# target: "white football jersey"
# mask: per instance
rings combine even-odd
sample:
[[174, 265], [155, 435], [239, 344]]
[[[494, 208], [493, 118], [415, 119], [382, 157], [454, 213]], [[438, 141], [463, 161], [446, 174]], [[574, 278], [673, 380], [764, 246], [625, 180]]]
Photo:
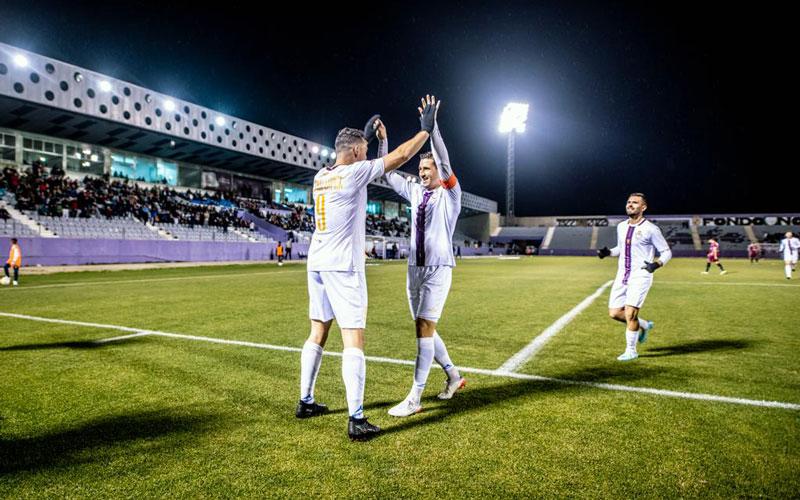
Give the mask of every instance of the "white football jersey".
[[367, 195], [367, 185], [384, 174], [384, 162], [381, 158], [369, 161], [361, 161], [351, 164], [323, 168], [314, 176], [313, 197], [315, 205], [315, 228], [309, 250], [307, 271], [353, 271], [364, 272], [365, 264], [365, 230]]
[[790, 239], [785, 238], [781, 241], [779, 251], [783, 253], [784, 259], [797, 259], [800, 248], [800, 239], [794, 237]]
[[616, 279], [626, 285], [631, 277], [652, 279], [652, 274], [643, 268], [646, 262], [654, 261], [656, 250], [661, 254], [669, 251], [669, 247], [658, 226], [645, 219], [632, 226], [627, 220], [617, 224], [618, 244], [611, 252], [615, 255], [619, 255], [618, 271]]

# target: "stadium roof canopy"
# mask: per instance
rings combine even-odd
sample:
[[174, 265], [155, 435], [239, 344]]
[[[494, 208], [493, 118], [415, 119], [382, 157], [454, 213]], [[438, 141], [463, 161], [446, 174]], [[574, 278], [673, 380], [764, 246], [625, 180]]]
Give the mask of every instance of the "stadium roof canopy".
[[[5, 44], [0, 43], [0, 126], [179, 161], [306, 185], [310, 184], [317, 170], [334, 162], [331, 147], [132, 84], [118, 79]], [[497, 212], [497, 202], [465, 192], [463, 202], [464, 209], [475, 212]], [[382, 179], [369, 186], [369, 198], [401, 200]]]

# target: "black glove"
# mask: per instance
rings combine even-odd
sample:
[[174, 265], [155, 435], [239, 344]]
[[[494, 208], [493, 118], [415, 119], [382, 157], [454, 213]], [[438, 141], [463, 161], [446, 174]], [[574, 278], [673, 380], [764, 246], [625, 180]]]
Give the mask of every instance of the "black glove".
[[381, 114], [375, 114], [368, 120], [364, 128], [363, 132], [368, 143], [371, 143], [375, 139], [377, 130], [375, 124], [380, 118]]
[[646, 269], [649, 273], [653, 273], [656, 270], [661, 267], [661, 263], [657, 262], [649, 262], [645, 261], [644, 264], [645, 264], [642, 268], [642, 269]]
[[431, 133], [435, 125], [436, 111], [436, 106], [428, 104], [424, 107], [422, 112], [420, 116], [420, 122], [421, 130], [426, 132]]
[[597, 250], [597, 254], [600, 259], [602, 259], [611, 255], [611, 251], [606, 247], [600, 248], [602, 249]]

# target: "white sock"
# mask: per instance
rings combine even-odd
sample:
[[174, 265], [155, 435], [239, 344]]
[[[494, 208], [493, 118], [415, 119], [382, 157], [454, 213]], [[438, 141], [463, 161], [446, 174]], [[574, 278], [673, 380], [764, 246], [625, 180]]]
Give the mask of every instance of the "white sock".
[[447, 374], [448, 379], [453, 380], [457, 380], [461, 378], [458, 370], [452, 362], [450, 358], [446, 347], [438, 332], [434, 332], [434, 359], [444, 370]]
[[301, 368], [300, 391], [300, 400], [306, 403], [314, 403], [314, 388], [321, 363], [323, 352], [323, 348], [319, 345], [310, 341], [306, 341], [301, 352]]
[[363, 410], [363, 398], [365, 382], [366, 368], [364, 353], [361, 349], [351, 347], [343, 349], [342, 358], [342, 374], [345, 387], [349, 413], [351, 417], [360, 419], [364, 417]]
[[637, 350], [636, 348], [638, 340], [639, 332], [635, 331], [626, 330], [626, 352], [636, 352]]
[[792, 272], [791, 265], [785, 265], [785, 274], [787, 278], [791, 278]]
[[427, 338], [417, 338], [417, 353], [414, 376], [414, 382], [409, 396], [416, 402], [419, 403], [426, 384], [430, 369], [433, 360], [435, 348], [433, 337]]
[[638, 318], [639, 325], [641, 329], [646, 329], [650, 328], [650, 322], [641, 318]]

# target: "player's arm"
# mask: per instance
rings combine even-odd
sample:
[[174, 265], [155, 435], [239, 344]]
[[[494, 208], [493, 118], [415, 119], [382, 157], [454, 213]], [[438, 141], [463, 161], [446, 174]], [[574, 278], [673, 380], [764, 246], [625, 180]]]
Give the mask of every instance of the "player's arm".
[[[396, 172], [392, 171], [386, 173], [384, 177], [394, 191], [408, 201], [411, 202], [411, 187], [407, 179]], [[385, 157], [388, 153], [388, 133], [384, 123], [379, 118], [379, 114], [373, 125], [378, 142], [378, 153], [379, 157]]]
[[615, 257], [619, 256], [620, 252], [619, 246], [613, 247], [615, 248], [609, 249], [606, 245], [604, 247], [598, 250], [597, 254], [600, 259], [611, 256]]
[[672, 257], [671, 251], [659, 228], [655, 227], [651, 236], [651, 242], [655, 248], [660, 253], [659, 257], [652, 262], [646, 262], [642, 269], [646, 269], [648, 272], [652, 273], [659, 268], [664, 266]]
[[389, 172], [398, 168], [410, 160], [413, 156], [417, 154], [422, 147], [429, 138], [434, 127], [436, 115], [436, 97], [426, 96], [427, 102], [424, 98], [422, 107], [418, 108], [421, 130], [412, 138], [403, 143], [396, 149], [383, 157], [384, 165], [384, 171]]
[[[458, 186], [457, 178], [453, 174], [449, 158], [448, 152], [446, 148], [437, 123], [435, 122], [431, 137], [432, 151], [442, 185], [446, 190], [452, 190]], [[437, 105], [438, 108], [441, 101]]]

